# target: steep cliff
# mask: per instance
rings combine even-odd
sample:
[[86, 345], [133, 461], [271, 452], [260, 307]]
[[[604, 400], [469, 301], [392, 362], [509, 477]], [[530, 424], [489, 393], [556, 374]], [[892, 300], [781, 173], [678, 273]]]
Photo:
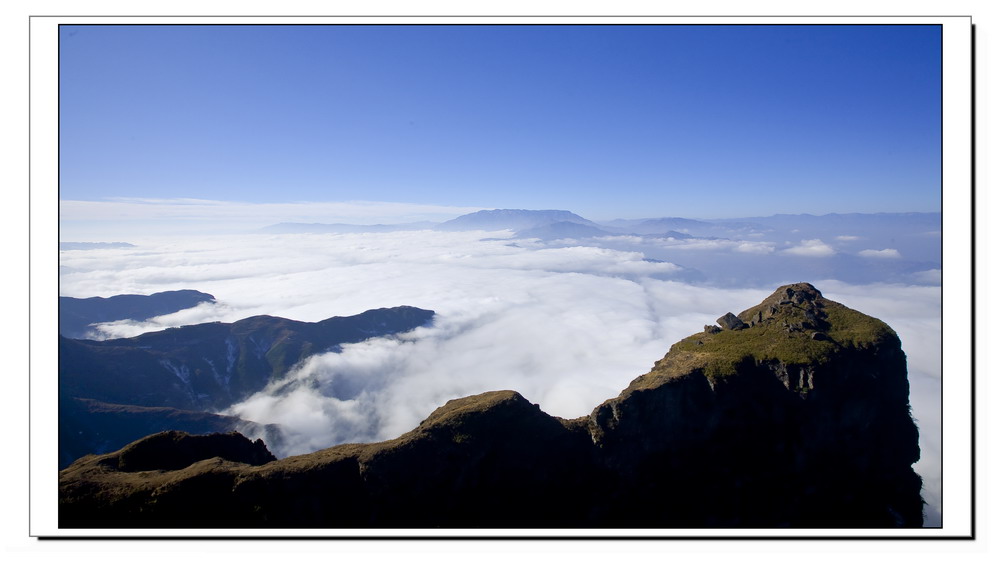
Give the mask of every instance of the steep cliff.
[[570, 421], [549, 416], [515, 392], [493, 392], [447, 402], [409, 433], [393, 440], [370, 444], [350, 444], [253, 466], [230, 456], [192, 458], [191, 463], [131, 472], [122, 468], [122, 452], [82, 458], [60, 473], [60, 525], [66, 527], [733, 527], [880, 527], [919, 526], [922, 521], [921, 481], [910, 466], [919, 458], [916, 428], [909, 414], [905, 356], [894, 332], [882, 322], [825, 299], [808, 283], [781, 287], [764, 302], [675, 344], [650, 372], [634, 380], [619, 396], [601, 404], [588, 416]]
[[[610, 501], [621, 505], [642, 499], [661, 523], [703, 526], [920, 526], [922, 520], [921, 482], [910, 466], [919, 459], [918, 432], [909, 412], [905, 356], [896, 335], [886, 324], [825, 298], [809, 284], [783, 286], [758, 305], [739, 314], [720, 317], [718, 325], [676, 343], [649, 373], [636, 379], [620, 396], [597, 407], [588, 418], [588, 429], [607, 462], [624, 480]], [[625, 509], [614, 518], [622, 523], [635, 514]]]

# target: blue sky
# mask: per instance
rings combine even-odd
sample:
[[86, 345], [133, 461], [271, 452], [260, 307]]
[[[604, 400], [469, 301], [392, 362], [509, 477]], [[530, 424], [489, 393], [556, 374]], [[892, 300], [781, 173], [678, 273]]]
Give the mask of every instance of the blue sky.
[[194, 199], [259, 203], [367, 201], [478, 207], [568, 209], [592, 219], [674, 216], [709, 218], [794, 213], [940, 211], [940, 29], [936, 26], [447, 26], [63, 26], [60, 30], [60, 196], [61, 200]]

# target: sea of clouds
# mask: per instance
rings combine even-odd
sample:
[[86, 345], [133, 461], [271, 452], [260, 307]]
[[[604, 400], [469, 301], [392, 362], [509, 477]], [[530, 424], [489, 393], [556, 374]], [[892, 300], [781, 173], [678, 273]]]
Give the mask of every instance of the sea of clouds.
[[[401, 335], [344, 346], [341, 351], [315, 355], [259, 393], [225, 411], [256, 422], [283, 425], [285, 441], [271, 443], [277, 456], [305, 453], [343, 442], [380, 440], [404, 434], [447, 400], [496, 389], [515, 389], [550, 414], [570, 418], [587, 414], [599, 403], [618, 394], [635, 377], [646, 372], [675, 343], [730, 311], [736, 313], [759, 302], [788, 279], [775, 280], [763, 258], [782, 255], [784, 277], [800, 266], [803, 274], [794, 281], [812, 281], [827, 297], [884, 320], [899, 333], [908, 357], [912, 410], [920, 428], [922, 457], [916, 468], [924, 478], [928, 526], [940, 523], [941, 389], [941, 291], [938, 285], [845, 282], [811, 277], [808, 260], [829, 255], [835, 243], [803, 241], [788, 253], [767, 242], [672, 242], [638, 237], [560, 241], [557, 247], [534, 240], [515, 240], [509, 232], [448, 232], [422, 231], [360, 234], [241, 235], [133, 240], [134, 248], [61, 251], [60, 257], [60, 295], [80, 297], [195, 289], [214, 295], [218, 301], [143, 322], [117, 322], [101, 326], [104, 336], [130, 336], [171, 326], [214, 321], [230, 322], [262, 313], [310, 322], [380, 307], [408, 305], [436, 311], [433, 324]], [[734, 274], [715, 282], [704, 274], [738, 266], [748, 286], [733, 286]], [[714, 253], [711, 263], [694, 272], [691, 267], [708, 248]], [[864, 258], [891, 258], [897, 254], [875, 249]], [[658, 260], [649, 259], [649, 247], [656, 251]]]

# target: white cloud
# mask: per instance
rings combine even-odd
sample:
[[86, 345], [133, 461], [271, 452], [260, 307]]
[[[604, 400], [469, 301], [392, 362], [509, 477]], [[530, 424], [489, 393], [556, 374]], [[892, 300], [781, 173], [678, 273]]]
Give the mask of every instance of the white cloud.
[[171, 327], [175, 327], [195, 323], [221, 321], [229, 314], [229, 308], [224, 304], [205, 302], [184, 310], [169, 314], [157, 316], [143, 321], [137, 321], [128, 319], [94, 324], [94, 330], [87, 337], [96, 340], [103, 340], [111, 338], [130, 337]]
[[833, 255], [837, 252], [830, 246], [818, 239], [802, 240], [800, 245], [787, 248], [782, 252], [788, 254], [801, 256], [816, 257], [824, 257]]
[[[228, 410], [250, 420], [290, 424], [305, 432], [293, 435], [286, 453], [299, 453], [359, 438], [368, 441], [394, 437], [414, 426], [446, 400], [497, 389], [515, 389], [550, 414], [570, 418], [588, 414], [598, 403], [619, 393], [634, 378], [650, 369], [675, 341], [696, 331], [725, 312], [717, 307], [733, 297], [759, 300], [764, 291], [720, 291], [720, 296], [706, 303], [704, 290], [676, 283], [643, 279], [638, 282], [590, 276], [554, 274], [531, 282], [532, 290], [508, 297], [495, 288], [490, 297], [477, 299], [464, 308], [439, 314], [434, 326], [407, 334], [398, 339], [376, 339], [345, 347], [342, 352], [317, 355], [263, 394]], [[294, 407], [270, 405], [278, 394], [294, 393], [296, 402], [318, 397], [336, 400], [331, 409], [338, 409], [351, 401], [367, 410], [361, 423], [335, 431], [320, 423], [303, 426]], [[500, 286], [520, 288], [510, 275]], [[315, 412], [311, 406], [300, 415], [307, 418]]]
[[870, 258], [891, 259], [896, 259], [901, 258], [899, 251], [895, 249], [888, 248], [879, 250], [868, 249], [858, 252], [859, 256]]
[[749, 253], [757, 254], [774, 252], [774, 243], [757, 241], [721, 239], [660, 237], [640, 236], [606, 236], [593, 239], [594, 243], [604, 244], [608, 247], [615, 247], [628, 246], [640, 248], [645, 245], [650, 245], [670, 251], [701, 251]]
[[931, 269], [928, 270], [917, 272], [914, 275], [918, 283], [933, 285], [940, 285], [942, 281], [942, 271], [939, 269]]
[[740, 242], [734, 249], [735, 252], [746, 253], [763, 254], [772, 253], [775, 249], [773, 245], [761, 242]]
[[836, 239], [840, 241], [854, 241], [859, 240], [862, 238], [860, 236], [848, 235], [839, 235], [841, 236], [836, 236], [835, 240]]

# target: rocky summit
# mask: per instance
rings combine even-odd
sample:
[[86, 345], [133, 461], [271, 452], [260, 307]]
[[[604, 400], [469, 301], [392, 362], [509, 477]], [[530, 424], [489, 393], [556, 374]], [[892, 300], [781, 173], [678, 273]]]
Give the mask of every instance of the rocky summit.
[[906, 359], [897, 336], [885, 323], [827, 299], [808, 283], [784, 286], [757, 305], [674, 344], [651, 371], [632, 381], [620, 395], [597, 406], [589, 416], [568, 420], [550, 416], [513, 391], [490, 392], [447, 402], [411, 431], [393, 440], [368, 444], [349, 444], [274, 461], [261, 446], [234, 435], [197, 446], [176, 434], [152, 436], [112, 453], [83, 457], [59, 473], [60, 527], [112, 527], [525, 528], [747, 528], [914, 527], [922, 525], [921, 481], [911, 467], [919, 457], [916, 427], [909, 413]]

